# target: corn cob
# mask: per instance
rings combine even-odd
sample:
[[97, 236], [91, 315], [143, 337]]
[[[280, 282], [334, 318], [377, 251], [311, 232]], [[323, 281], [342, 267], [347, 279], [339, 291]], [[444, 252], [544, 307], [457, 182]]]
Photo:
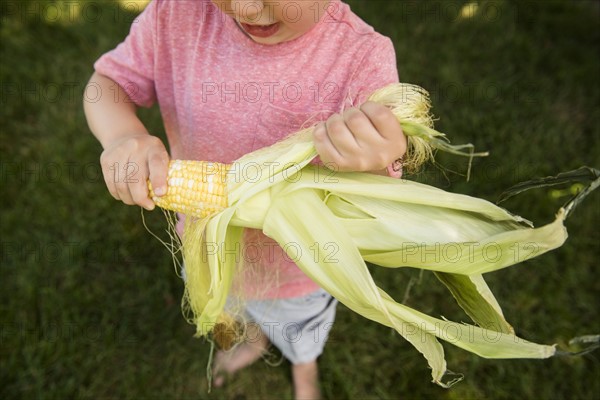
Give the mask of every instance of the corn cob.
[[150, 196], [158, 207], [200, 218], [204, 218], [225, 209], [228, 205], [226, 185], [230, 165], [213, 162], [186, 160], [172, 160], [169, 165], [167, 193], [163, 196], [156, 196], [149, 181]]

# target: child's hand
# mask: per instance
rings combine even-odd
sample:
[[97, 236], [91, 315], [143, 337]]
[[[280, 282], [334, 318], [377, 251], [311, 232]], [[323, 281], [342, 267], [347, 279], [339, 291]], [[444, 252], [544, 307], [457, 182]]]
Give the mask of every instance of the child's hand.
[[109, 191], [114, 198], [130, 205], [137, 204], [149, 210], [154, 209], [154, 203], [149, 197], [147, 182], [149, 177], [156, 195], [160, 196], [166, 194], [169, 156], [163, 143], [159, 138], [146, 134], [134, 134], [118, 138], [107, 146], [101, 156], [100, 161], [105, 181]]
[[346, 110], [341, 114], [334, 114], [325, 122], [317, 125], [313, 133], [315, 147], [323, 163], [340, 171], [379, 171], [384, 169], [394, 161], [403, 156], [407, 147], [407, 140], [396, 118], [388, 108], [375, 102], [366, 102], [359, 108], [351, 108]]

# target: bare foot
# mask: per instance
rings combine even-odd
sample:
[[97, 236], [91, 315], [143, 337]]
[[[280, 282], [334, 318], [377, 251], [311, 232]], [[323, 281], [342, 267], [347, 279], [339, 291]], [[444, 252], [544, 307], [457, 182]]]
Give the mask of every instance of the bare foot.
[[[250, 365], [259, 359], [266, 352], [269, 342], [266, 336], [261, 332], [248, 332], [247, 337], [258, 338], [250, 342], [246, 341], [238, 345], [230, 351], [217, 350], [213, 367], [213, 372], [214, 376], [213, 385], [217, 388], [222, 387], [225, 382], [226, 375], [230, 375], [241, 369]], [[253, 329], [260, 329], [249, 324], [248, 330]]]
[[318, 368], [316, 360], [311, 362], [302, 364], [297, 364], [292, 366], [292, 372], [294, 385], [295, 400], [317, 400], [321, 398], [318, 379]]

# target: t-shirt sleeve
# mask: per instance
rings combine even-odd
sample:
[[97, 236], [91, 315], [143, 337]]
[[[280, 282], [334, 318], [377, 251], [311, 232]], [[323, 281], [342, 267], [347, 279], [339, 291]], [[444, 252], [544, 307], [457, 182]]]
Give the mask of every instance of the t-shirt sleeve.
[[159, 2], [158, 0], [153, 0], [133, 22], [129, 33], [125, 40], [114, 49], [101, 56], [94, 65], [95, 71], [112, 79], [122, 87], [137, 106], [150, 107], [156, 100], [156, 95], [154, 81], [154, 70], [156, 30]]
[[392, 41], [386, 37], [380, 36], [369, 50], [365, 52], [356, 69], [352, 77], [348, 92], [348, 97], [346, 106], [354, 107], [364, 103], [371, 94], [376, 90], [389, 84], [399, 82], [395, 50]]

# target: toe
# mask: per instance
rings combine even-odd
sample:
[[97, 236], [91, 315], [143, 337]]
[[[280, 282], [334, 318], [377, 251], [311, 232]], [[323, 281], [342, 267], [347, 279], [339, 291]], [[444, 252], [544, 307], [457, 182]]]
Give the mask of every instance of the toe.
[[220, 388], [224, 385], [225, 381], [225, 377], [222, 375], [217, 375], [213, 380], [213, 386], [216, 388]]

